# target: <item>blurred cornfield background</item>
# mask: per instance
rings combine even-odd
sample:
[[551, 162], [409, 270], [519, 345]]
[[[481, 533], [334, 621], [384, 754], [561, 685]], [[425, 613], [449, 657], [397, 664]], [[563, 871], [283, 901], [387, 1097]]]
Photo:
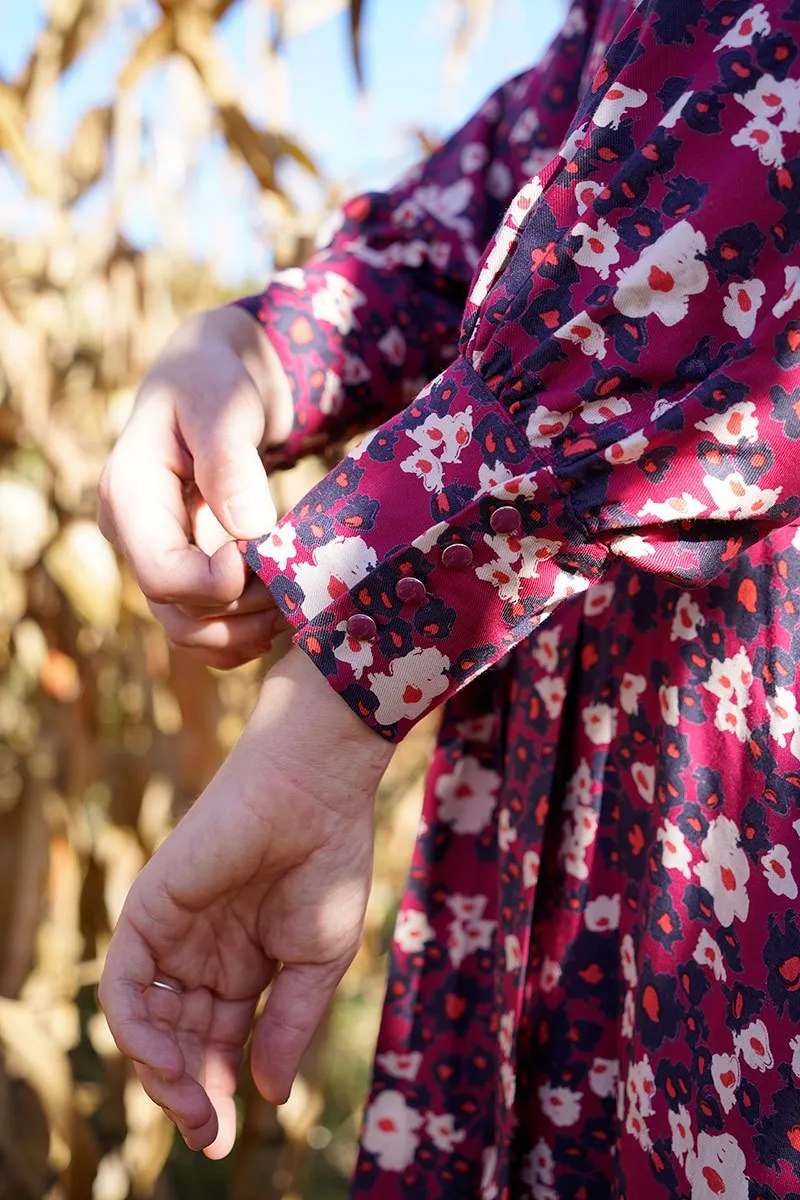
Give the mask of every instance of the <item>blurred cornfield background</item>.
[[[237, 738], [266, 664], [254, 664], [223, 676], [169, 647], [128, 574], [94, 527], [95, 486], [102, 463], [130, 408], [138, 379], [183, 314], [229, 299], [209, 262], [198, 261], [186, 244], [183, 202], [193, 163], [212, 138], [221, 138], [232, 168], [250, 178], [261, 236], [276, 266], [291, 266], [306, 257], [321, 215], [340, 200], [337, 186], [282, 126], [285, 46], [296, 36], [329, 19], [343, 22], [342, 53], [360, 80], [362, 11], [386, 0], [50, 0], [27, 61], [16, 76], [0, 80], [0, 161], [37, 220], [34, 234], [17, 233], [0, 244], [0, 1197], [4, 1200], [210, 1200], [335, 1199], [345, 1196], [377, 1025], [394, 914], [418, 817], [422, 777], [434, 730], [419, 727], [396, 755], [379, 799], [377, 868], [364, 945], [310, 1054], [289, 1104], [277, 1112], [260, 1101], [243, 1072], [240, 1101], [241, 1135], [233, 1157], [216, 1165], [190, 1154], [117, 1053], [95, 1002], [95, 989], [111, 929], [132, 879]], [[112, 103], [85, 111], [67, 146], [54, 149], [46, 128], [59, 81], [83, 55], [112, 38], [121, 18], [138, 33], [116, 78]], [[250, 116], [216, 38], [218, 24], [235, 5], [246, 6], [263, 55], [264, 121]], [[463, 56], [493, 10], [489, 0], [454, 0], [453, 54]], [[125, 235], [122, 218], [125, 199], [138, 189], [158, 218], [159, 239], [144, 249]], [[274, 487], [283, 508], [305, 492], [326, 464], [314, 461], [278, 477]], [[162, 116], [155, 122], [142, 109], [138, 84], [159, 68], [163, 72]], [[282, 180], [313, 179], [318, 201], [310, 215]], [[92, 194], [91, 220], [75, 218]]]

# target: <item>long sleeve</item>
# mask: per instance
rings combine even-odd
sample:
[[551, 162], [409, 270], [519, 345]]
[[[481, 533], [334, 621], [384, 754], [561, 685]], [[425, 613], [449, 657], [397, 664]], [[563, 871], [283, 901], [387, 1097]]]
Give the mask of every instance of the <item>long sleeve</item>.
[[565, 136], [576, 107], [581, 73], [590, 41], [593, 0], [580, 0], [565, 30], [539, 66], [515, 78], [490, 97], [477, 113], [420, 167], [389, 192], [360, 195], [346, 204], [330, 243], [303, 267], [279, 273], [263, 293], [239, 302], [264, 326], [291, 384], [296, 425], [288, 441], [268, 454], [268, 467], [285, 467], [317, 446], [378, 423], [402, 408], [455, 357], [460, 325], [471, 276], [510, 199], [529, 176], [548, 161]]
[[656, 4], [643, 3], [631, 13], [599, 66], [561, 152], [516, 196], [476, 276], [463, 323], [458, 358], [406, 408], [360, 445], [264, 541], [251, 543], [246, 554], [296, 629], [297, 640], [354, 710], [388, 739], [400, 739], [413, 723], [526, 636], [565, 599], [601, 579], [619, 557], [690, 586], [710, 581], [747, 545], [797, 518], [800, 355], [800, 64], [782, 57], [779, 6], [765, 3], [755, 36], [751, 21], [707, 17], [676, 27]]

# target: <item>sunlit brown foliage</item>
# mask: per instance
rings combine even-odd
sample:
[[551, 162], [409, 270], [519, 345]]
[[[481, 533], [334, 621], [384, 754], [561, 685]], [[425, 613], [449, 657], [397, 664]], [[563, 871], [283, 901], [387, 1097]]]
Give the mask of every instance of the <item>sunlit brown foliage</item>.
[[[364, 945], [289, 1103], [279, 1114], [261, 1102], [242, 1078], [240, 1143], [232, 1159], [216, 1165], [189, 1155], [115, 1050], [94, 996], [112, 924], [135, 874], [237, 738], [265, 665], [259, 663], [222, 677], [169, 648], [133, 583], [94, 526], [95, 487], [102, 462], [130, 407], [136, 381], [183, 313], [224, 300], [209, 270], [166, 248], [142, 253], [120, 235], [116, 197], [138, 167], [128, 96], [137, 78], [170, 55], [188, 71], [205, 106], [196, 136], [220, 129], [233, 156], [243, 161], [278, 208], [276, 258], [284, 265], [302, 258], [310, 235], [278, 188], [275, 169], [288, 157], [312, 174], [315, 164], [279, 129], [258, 128], [245, 116], [210, 35], [232, 0], [159, 0], [160, 20], [142, 36], [120, 74], [113, 105], [86, 113], [64, 154], [41, 148], [29, 134], [42, 104], [64, 71], [104, 34], [114, 0], [52, 0], [49, 21], [19, 78], [0, 82], [0, 148], [30, 197], [47, 205], [46, 234], [0, 246], [0, 1195], [5, 1200], [124, 1200], [128, 1197], [257, 1198], [311, 1196], [332, 1200], [345, 1194], [381, 999], [388, 939], [418, 811], [420, 781], [432, 731], [421, 727], [396, 758], [378, 804], [378, 870]], [[275, 62], [292, 20], [313, 23], [346, 8], [345, 0], [296, 0], [269, 5]], [[101, 178], [110, 182], [108, 209], [89, 235], [76, 235], [71, 206]], [[304, 492], [322, 464], [304, 464], [276, 484], [282, 505]], [[353, 4], [351, 24], [355, 54], [361, 4]]]

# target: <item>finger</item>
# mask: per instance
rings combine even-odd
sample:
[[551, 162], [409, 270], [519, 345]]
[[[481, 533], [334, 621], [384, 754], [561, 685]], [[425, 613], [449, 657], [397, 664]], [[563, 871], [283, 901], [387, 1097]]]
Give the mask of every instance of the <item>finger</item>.
[[186, 616], [199, 620], [217, 617], [273, 612], [277, 607], [272, 594], [260, 579], [254, 577], [250, 579], [240, 597], [224, 607], [219, 606], [208, 608], [192, 605], [180, 605], [180, 609]]
[[178, 1128], [187, 1145], [194, 1150], [202, 1150], [214, 1143], [218, 1134], [218, 1118], [213, 1105], [204, 1087], [187, 1072], [178, 1081], [167, 1081], [143, 1064], [135, 1063], [135, 1070], [145, 1091], [152, 1100], [163, 1109]]
[[272, 986], [263, 1013], [256, 1024], [251, 1051], [251, 1068], [254, 1081], [263, 1097], [272, 1103], [281, 1104], [287, 1100], [302, 1059], [342, 976], [346, 965], [289, 965], [283, 965]]
[[182, 602], [211, 605], [230, 603], [242, 593], [246, 579], [245, 565], [235, 546], [225, 547], [211, 557], [190, 543], [191, 529], [184, 499], [180, 467], [167, 442], [176, 438], [173, 430], [160, 427], [151, 416], [152, 409], [146, 409], [147, 422], [143, 430], [133, 421], [110, 461], [103, 478], [101, 504], [106, 514], [103, 527], [127, 559], [141, 589], [150, 600], [161, 603]]
[[[115, 1042], [125, 1056], [148, 1066], [167, 1080], [180, 1080], [186, 1069], [184, 1057], [171, 1028], [172, 1014], [163, 1009], [149, 1007], [145, 993], [156, 974], [155, 964], [144, 943], [123, 913], [110, 944], [102, 976], [98, 988], [98, 999]], [[174, 1003], [178, 998], [163, 995], [153, 1002], [162, 1006]]]
[[253, 538], [263, 535], [275, 524], [277, 516], [259, 450], [265, 431], [265, 415], [263, 401], [248, 375], [240, 374], [230, 380], [225, 395], [194, 396], [181, 413], [181, 429], [194, 463], [194, 477], [201, 494], [219, 523], [232, 537]]
[[278, 611], [198, 620], [188, 616], [175, 606], [163, 606], [150, 604], [151, 611], [161, 623], [171, 641], [181, 648], [195, 650], [223, 650], [236, 653], [245, 652], [251, 657], [256, 657], [268, 649], [280, 628], [283, 619]]

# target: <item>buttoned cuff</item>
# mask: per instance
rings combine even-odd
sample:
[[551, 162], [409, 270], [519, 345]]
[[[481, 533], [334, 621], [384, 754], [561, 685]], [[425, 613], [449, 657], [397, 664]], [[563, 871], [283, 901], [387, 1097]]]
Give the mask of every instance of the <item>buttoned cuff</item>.
[[541, 451], [533, 451], [524, 432], [467, 360], [459, 359], [407, 409], [368, 438], [281, 521], [269, 536], [246, 544], [245, 556], [295, 630], [295, 639], [356, 713], [389, 741], [399, 741], [417, 721], [532, 632], [562, 599], [586, 589], [602, 572], [608, 552], [589, 537], [573, 508], [571, 480], [558, 480]]

